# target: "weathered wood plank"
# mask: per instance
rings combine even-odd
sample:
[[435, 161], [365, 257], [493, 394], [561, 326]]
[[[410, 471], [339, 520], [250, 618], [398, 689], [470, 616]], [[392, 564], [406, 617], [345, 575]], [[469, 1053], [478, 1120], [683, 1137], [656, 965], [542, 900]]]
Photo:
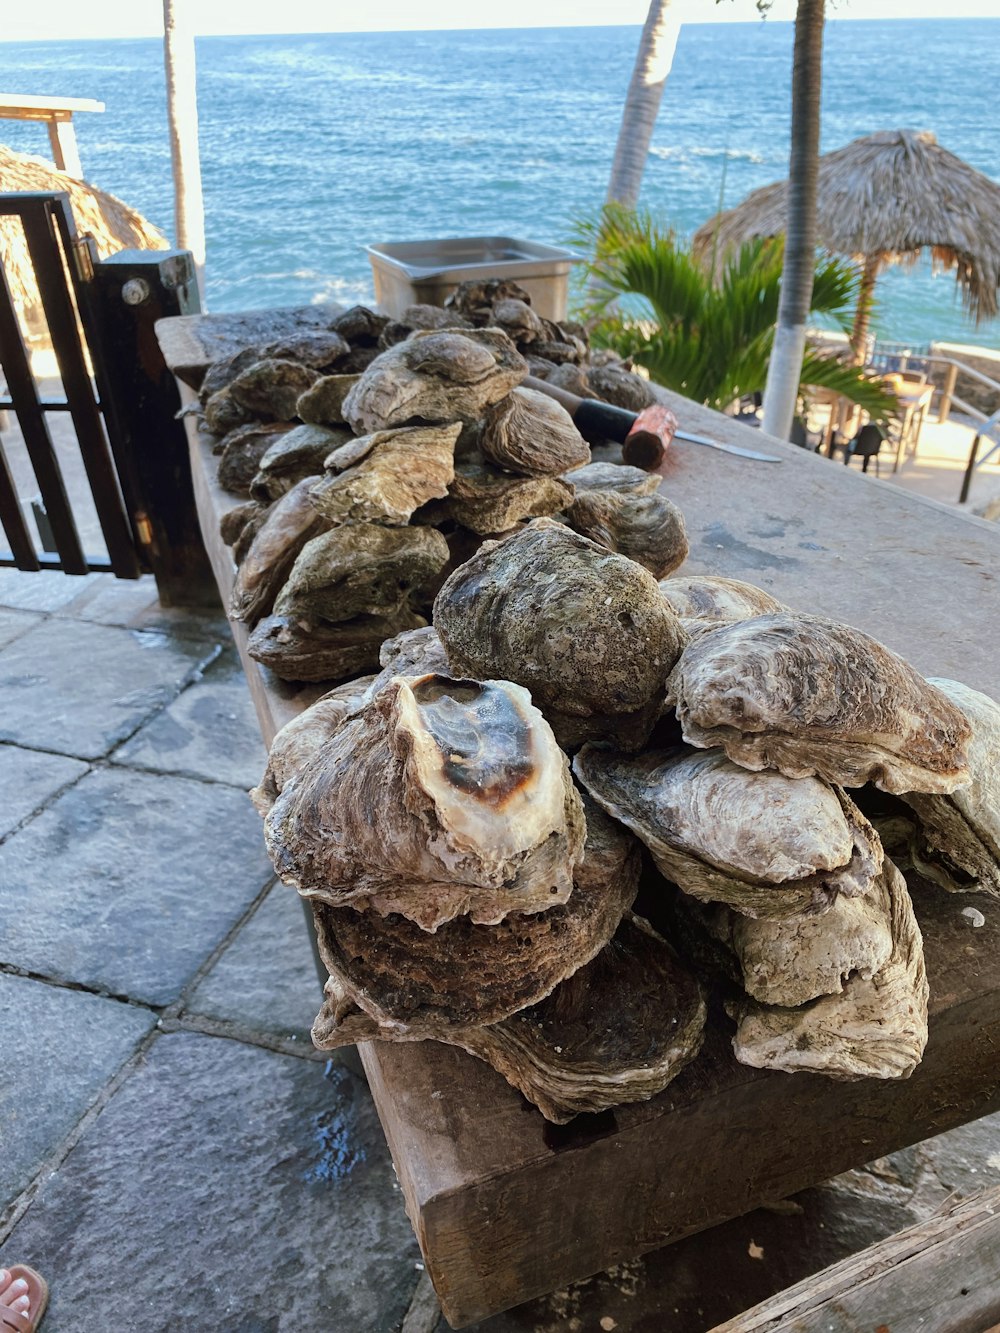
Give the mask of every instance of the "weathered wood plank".
[[[931, 1035], [924, 1061], [907, 1082], [843, 1084], [812, 1075], [765, 1073], [736, 1064], [722, 1020], [714, 1027], [701, 1057], [660, 1098], [554, 1129], [490, 1068], [457, 1050], [433, 1043], [362, 1047], [362, 1056], [413, 1224], [446, 1316], [456, 1328], [781, 1197], [856, 1165], [1000, 1108], [1000, 914], [993, 900], [916, 891], [932, 993]], [[692, 545], [689, 568], [750, 579], [793, 606], [842, 618], [870, 631], [930, 674], [952, 675], [1000, 696], [1000, 658], [995, 637], [1000, 531], [780, 443], [766, 442], [787, 461], [780, 465], [755, 464], [694, 446], [676, 446], [664, 487], [685, 513]], [[221, 580], [233, 578], [231, 561], [218, 536], [218, 515], [235, 502], [214, 487], [214, 460], [192, 428], [192, 456], [205, 537]], [[266, 737], [309, 696], [274, 681], [243, 656]], [[678, 398], [678, 413], [690, 429], [738, 443], [759, 444], [758, 434]], [[987, 924], [973, 931], [960, 910], [974, 901]]]
[[1000, 1187], [953, 1204], [941, 1214], [890, 1237], [809, 1278], [714, 1329], [711, 1333], [894, 1333], [996, 1333], [1000, 1314]]

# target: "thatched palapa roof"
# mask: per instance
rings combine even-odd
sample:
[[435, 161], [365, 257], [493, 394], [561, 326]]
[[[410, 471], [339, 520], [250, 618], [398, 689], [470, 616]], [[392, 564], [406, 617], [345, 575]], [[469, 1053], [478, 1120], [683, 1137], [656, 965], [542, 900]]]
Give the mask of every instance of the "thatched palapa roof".
[[[126, 248], [161, 249], [169, 247], [166, 238], [137, 212], [115, 197], [62, 172], [38, 158], [18, 153], [0, 144], [0, 192], [41, 191], [65, 191], [69, 196], [78, 232], [92, 235], [102, 258]], [[0, 257], [16, 304], [27, 312], [39, 303], [24, 235], [18, 219], [0, 216]]]
[[[899, 130], [874, 133], [819, 158], [817, 213], [820, 241], [828, 250], [883, 265], [915, 262], [926, 249], [939, 269], [954, 269], [966, 306], [977, 321], [994, 317], [1000, 308], [1000, 185], [938, 144], [933, 132]], [[697, 254], [723, 253], [756, 237], [777, 235], [786, 231], [788, 182], [778, 182], [753, 191], [740, 205], [709, 220], [695, 233], [694, 246]]]

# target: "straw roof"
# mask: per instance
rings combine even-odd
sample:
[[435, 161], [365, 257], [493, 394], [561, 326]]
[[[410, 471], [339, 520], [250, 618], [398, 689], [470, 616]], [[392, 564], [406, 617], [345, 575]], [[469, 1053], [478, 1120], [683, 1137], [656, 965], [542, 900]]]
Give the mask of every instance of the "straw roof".
[[[860, 262], [878, 260], [880, 265], [915, 262], [923, 251], [929, 251], [936, 269], [954, 269], [966, 306], [977, 321], [997, 315], [1000, 284], [1000, 185], [939, 145], [932, 132], [897, 129], [870, 134], [820, 158], [817, 188], [817, 216], [820, 242], [832, 252], [850, 255]], [[724, 253], [752, 238], [782, 234], [786, 229], [788, 181], [754, 190], [740, 205], [709, 220], [694, 234], [696, 254]]]
[[[78, 232], [93, 235], [101, 259], [124, 248], [161, 249], [169, 247], [166, 238], [137, 212], [116, 198], [58, 170], [41, 159], [18, 153], [0, 144], [0, 192], [37, 191], [64, 191], [68, 193]], [[0, 217], [0, 257], [16, 304], [27, 313], [39, 304], [32, 268], [21, 226], [17, 218]]]

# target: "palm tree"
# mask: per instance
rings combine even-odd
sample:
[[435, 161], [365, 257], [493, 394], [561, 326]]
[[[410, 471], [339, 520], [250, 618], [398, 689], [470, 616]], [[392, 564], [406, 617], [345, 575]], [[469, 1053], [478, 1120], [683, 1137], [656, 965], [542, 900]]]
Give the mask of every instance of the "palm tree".
[[764, 393], [763, 429], [786, 440], [790, 434], [805, 350], [806, 323], [811, 306], [817, 240], [816, 185], [818, 166], [824, 0], [798, 0], [795, 24], [788, 215], [778, 319]]
[[[782, 282], [783, 246], [781, 238], [755, 239], [727, 257], [717, 282], [670, 231], [661, 229], [650, 216], [607, 205], [598, 219], [577, 224], [575, 241], [592, 249], [590, 303], [583, 313], [596, 345], [610, 347], [647, 369], [653, 381], [719, 410], [764, 388], [772, 355]], [[802, 384], [832, 389], [865, 409], [876, 421], [885, 422], [896, 404], [883, 385], [831, 356], [808, 349], [801, 360], [801, 378], [795, 382], [796, 397]], [[819, 262], [812, 287], [811, 312], [849, 327], [858, 294], [858, 271], [849, 261], [827, 257]]]
[[670, 0], [651, 0], [624, 107], [607, 196], [608, 203], [617, 202], [634, 208], [637, 203], [651, 139], [661, 102], [664, 84], [671, 68], [680, 23], [669, 15]]
[[175, 241], [178, 247], [192, 252], [200, 294], [204, 298], [205, 230], [199, 149], [195, 73], [195, 55], [193, 34], [184, 20], [183, 10], [186, 0], [163, 0], [164, 32], [164, 55], [167, 95], [167, 103], [175, 197]]

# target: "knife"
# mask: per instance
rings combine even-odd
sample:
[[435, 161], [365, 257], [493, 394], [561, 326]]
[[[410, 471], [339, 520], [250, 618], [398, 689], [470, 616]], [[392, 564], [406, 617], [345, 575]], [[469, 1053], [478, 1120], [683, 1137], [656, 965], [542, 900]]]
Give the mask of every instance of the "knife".
[[781, 457], [714, 440], [685, 432], [678, 429], [674, 431], [674, 439], [680, 440], [709, 447], [732, 454], [760, 461], [775, 462], [782, 462]]

